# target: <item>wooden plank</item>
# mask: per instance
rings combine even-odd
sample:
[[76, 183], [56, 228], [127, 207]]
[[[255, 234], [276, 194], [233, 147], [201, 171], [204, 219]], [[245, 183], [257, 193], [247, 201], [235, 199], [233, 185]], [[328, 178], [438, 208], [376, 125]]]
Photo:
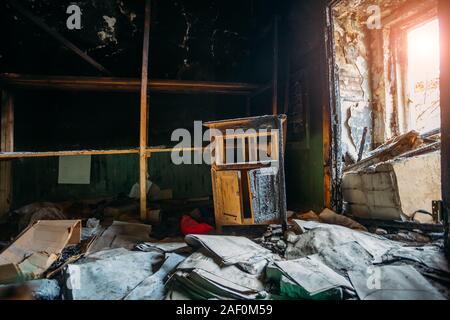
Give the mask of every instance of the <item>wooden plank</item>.
[[[14, 149], [14, 113], [13, 98], [8, 91], [1, 91], [0, 118], [0, 152], [12, 152]], [[0, 216], [8, 212], [10, 209], [12, 201], [12, 163], [9, 161], [0, 161]]]
[[[141, 88], [141, 80], [132, 78], [98, 77], [51, 76], [33, 75], [27, 75], [7, 73], [0, 75], [0, 85], [20, 89], [47, 90], [80, 91], [109, 92], [140, 92]], [[218, 94], [241, 95], [249, 95], [259, 90], [260, 86], [255, 84], [241, 83], [216, 82], [194, 81], [168, 80], [159, 80], [156, 79], [148, 81], [147, 89], [149, 92], [178, 93], [205, 93]]]
[[0, 159], [9, 159], [30, 158], [48, 157], [67, 156], [93, 155], [109, 155], [132, 154], [138, 154], [140, 149], [129, 149], [125, 150], [89, 150], [67, 151], [61, 151], [39, 152], [0, 152]]
[[141, 220], [145, 220], [147, 216], [147, 186], [148, 164], [147, 160], [148, 128], [148, 98], [147, 94], [148, 80], [149, 43], [151, 18], [151, 0], [146, 0], [145, 5], [145, 15], [144, 32], [143, 47], [142, 64], [141, 87], [140, 114], [140, 214]]
[[[124, 150], [92, 150], [60, 151], [38, 152], [0, 152], [0, 159], [9, 159], [32, 158], [46, 157], [69, 156], [92, 155], [109, 155], [132, 154], [139, 154], [141, 149], [126, 149]], [[201, 147], [183, 148], [150, 147], [146, 149], [146, 152], [149, 156], [153, 153], [165, 153], [180, 152], [199, 151], [203, 152], [210, 149]]]
[[215, 191], [216, 189], [215, 199], [217, 198], [220, 210], [218, 213], [218, 222], [216, 219], [216, 224], [222, 225], [233, 224], [242, 224], [243, 210], [241, 182], [241, 171], [215, 171]]
[[43, 30], [56, 40], [87, 62], [95, 68], [101, 72], [108, 75], [112, 75], [112, 73], [108, 70], [71, 42], [64, 37], [54, 29], [49, 27], [42, 19], [36, 16], [31, 12], [19, 4], [17, 0], [7, 0], [10, 5], [19, 12], [30, 21], [37, 26]]
[[221, 220], [222, 212], [223, 211], [220, 199], [219, 193], [220, 189], [218, 185], [217, 175], [216, 174], [218, 171], [213, 167], [211, 170], [212, 187], [213, 195], [214, 207], [215, 223], [217, 231], [220, 232], [222, 231], [222, 224]]

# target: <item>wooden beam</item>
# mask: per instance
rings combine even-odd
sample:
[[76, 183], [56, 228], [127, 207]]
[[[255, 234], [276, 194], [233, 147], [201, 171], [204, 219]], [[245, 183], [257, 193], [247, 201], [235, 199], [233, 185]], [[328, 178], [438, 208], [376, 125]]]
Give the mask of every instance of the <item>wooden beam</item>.
[[[25, 158], [35, 158], [48, 157], [69, 156], [92, 155], [111, 155], [134, 154], [140, 154], [140, 149], [126, 149], [122, 150], [87, 150], [65, 151], [36, 152], [0, 152], [0, 160], [7, 160]], [[161, 153], [184, 152], [192, 152], [196, 151], [200, 152], [204, 152], [209, 150], [208, 148], [200, 147], [177, 148], [165, 147], [148, 147], [145, 151], [148, 156], [155, 153]]]
[[112, 75], [113, 74], [100, 64], [79, 48], [74, 44], [68, 40], [55, 30], [47, 25], [44, 20], [36, 16], [31, 12], [19, 4], [17, 0], [7, 0], [10, 5], [19, 12], [30, 21], [46, 32], [52, 37], [76, 54], [95, 68], [101, 72], [108, 75]]
[[151, 0], [146, 0], [145, 5], [145, 14], [144, 33], [143, 46], [142, 65], [141, 88], [140, 113], [140, 214], [141, 220], [146, 220], [147, 214], [147, 177], [148, 165], [147, 151], [148, 138], [148, 98], [147, 94], [148, 80], [149, 45], [150, 30], [151, 16]]
[[[13, 98], [9, 92], [3, 90], [1, 93], [0, 116], [0, 152], [12, 152], [14, 149], [14, 113]], [[12, 163], [9, 161], [2, 161], [0, 164], [0, 216], [8, 212], [10, 209], [12, 201]]]
[[0, 152], [0, 160], [5, 159], [33, 158], [46, 157], [70, 156], [91, 155], [109, 155], [132, 154], [139, 154], [139, 149], [128, 149], [124, 150], [89, 150], [67, 151], [61, 151], [39, 152]]
[[272, 89], [273, 87], [272, 102], [272, 114], [277, 116], [278, 112], [278, 62], [279, 54], [278, 25], [278, 16], [275, 16], [274, 21], [274, 26], [273, 30], [274, 34], [273, 45], [273, 84]]
[[[6, 87], [17, 89], [50, 90], [79, 91], [112, 92], [140, 92], [141, 88], [141, 80], [130, 78], [96, 77], [55, 76], [36, 76], [13, 74], [0, 74], [0, 85]], [[208, 93], [238, 95], [250, 95], [255, 92], [258, 94], [261, 87], [254, 84], [238, 83], [216, 82], [194, 81], [162, 80], [149, 80], [147, 88], [148, 92], [193, 93]], [[262, 88], [266, 91], [271, 86]]]

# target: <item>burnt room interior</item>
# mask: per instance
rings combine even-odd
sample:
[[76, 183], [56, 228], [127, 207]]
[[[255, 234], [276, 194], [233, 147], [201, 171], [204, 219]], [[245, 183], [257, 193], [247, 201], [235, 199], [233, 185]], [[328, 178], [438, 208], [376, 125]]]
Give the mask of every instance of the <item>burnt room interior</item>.
[[195, 0], [78, 0], [5, 0], [0, 5], [0, 299], [23, 300], [450, 300], [448, 213], [450, 208], [450, 3], [446, 0]]

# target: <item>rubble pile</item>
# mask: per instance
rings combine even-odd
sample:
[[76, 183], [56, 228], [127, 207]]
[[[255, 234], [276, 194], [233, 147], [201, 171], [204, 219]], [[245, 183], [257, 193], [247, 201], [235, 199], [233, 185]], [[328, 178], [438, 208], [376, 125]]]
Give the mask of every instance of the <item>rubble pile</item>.
[[[108, 226], [102, 226], [99, 221], [91, 220], [83, 230], [78, 230], [79, 222], [37, 222], [28, 229], [32, 231], [34, 226], [63, 223], [74, 227], [73, 231], [64, 235], [64, 228], [54, 234], [55, 239], [60, 239], [60, 245], [49, 263], [26, 278], [3, 278], [0, 288], [0, 296], [13, 292], [32, 299], [105, 300], [164, 300], [202, 299], [243, 300], [297, 299], [315, 300], [378, 299], [445, 299], [450, 297], [450, 269], [440, 242], [431, 242], [434, 238], [418, 231], [399, 231], [394, 234], [378, 228], [372, 233], [355, 221], [326, 210], [320, 214], [293, 214], [287, 230], [283, 230], [282, 225], [269, 225], [264, 233], [253, 239], [235, 236], [190, 234], [182, 238], [169, 238], [159, 241], [151, 237], [152, 229], [149, 225], [114, 221]], [[23, 241], [9, 245], [33, 253], [29, 243]], [[0, 270], [14, 265], [2, 263]], [[374, 286], [364, 286], [371, 281], [375, 281]], [[77, 240], [72, 239], [75, 231]], [[297, 219], [306, 217], [309, 221]], [[376, 274], [382, 275], [373, 280]], [[18, 268], [24, 267], [19, 263]]]

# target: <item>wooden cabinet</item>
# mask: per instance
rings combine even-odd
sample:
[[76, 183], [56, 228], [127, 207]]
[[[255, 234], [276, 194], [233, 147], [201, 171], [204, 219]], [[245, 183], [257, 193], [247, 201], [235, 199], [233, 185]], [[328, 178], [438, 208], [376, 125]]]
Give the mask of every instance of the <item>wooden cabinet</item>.
[[280, 206], [282, 197], [280, 185], [285, 183], [280, 177], [280, 167], [279, 154], [280, 146], [279, 131], [277, 125], [279, 117], [271, 116], [251, 118], [206, 123], [206, 127], [212, 128], [211, 139], [214, 143], [212, 169], [211, 171], [213, 190], [216, 226], [220, 229], [223, 225], [250, 224], [267, 224], [280, 222], [282, 208]]

